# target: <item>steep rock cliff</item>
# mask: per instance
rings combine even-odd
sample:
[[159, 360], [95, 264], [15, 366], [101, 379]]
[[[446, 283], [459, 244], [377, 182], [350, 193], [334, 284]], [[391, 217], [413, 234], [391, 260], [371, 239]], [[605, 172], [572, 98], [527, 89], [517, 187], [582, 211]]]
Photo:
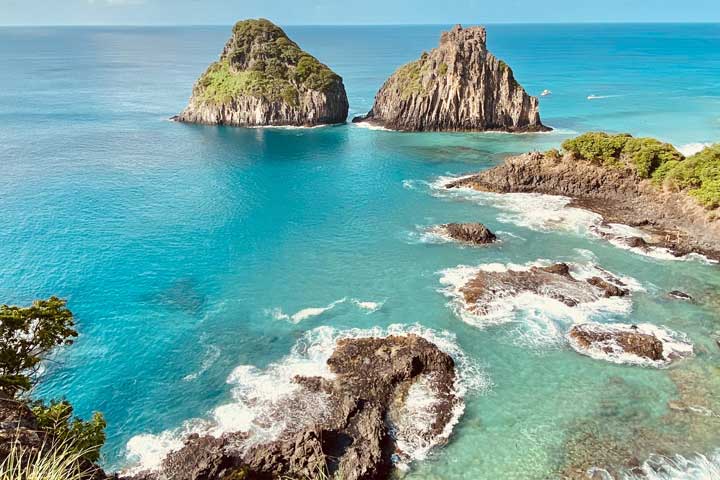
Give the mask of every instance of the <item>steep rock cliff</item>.
[[217, 125], [246, 126], [312, 126], [345, 122], [348, 110], [348, 102], [342, 78], [290, 40], [282, 29], [265, 19], [238, 21], [218, 61], [213, 63], [195, 84], [189, 104], [185, 110], [173, 119], [183, 122]]
[[486, 45], [486, 30], [482, 27], [463, 28], [458, 24], [451, 30], [442, 34], [439, 47], [422, 55], [420, 59], [399, 68], [385, 83], [377, 94], [373, 108], [366, 116], [355, 118], [354, 122], [368, 122], [396, 130], [413, 131], [487, 131], [530, 132], [551, 130], [540, 122], [537, 98], [529, 96], [516, 80], [510, 67], [489, 52]]

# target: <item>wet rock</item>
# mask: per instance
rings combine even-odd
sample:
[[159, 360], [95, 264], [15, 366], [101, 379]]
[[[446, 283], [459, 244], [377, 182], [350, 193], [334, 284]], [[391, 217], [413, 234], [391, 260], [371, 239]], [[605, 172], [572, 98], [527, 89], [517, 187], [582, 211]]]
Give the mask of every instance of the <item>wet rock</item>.
[[643, 250], [655, 248], [664, 248], [677, 257], [693, 253], [700, 254], [712, 260], [720, 260], [720, 222], [687, 193], [662, 191], [650, 181], [639, 178], [631, 168], [609, 168], [595, 163], [579, 160], [571, 154], [560, 155], [547, 153], [532, 152], [508, 158], [499, 166], [448, 182], [446, 188], [469, 188], [481, 191], [500, 193], [536, 193], [571, 197], [569, 206], [589, 210], [602, 216], [605, 223], [632, 225], [639, 228], [652, 239], [652, 244], [638, 236], [621, 239], [627, 245]]
[[578, 352], [592, 357], [617, 363], [644, 364], [658, 366], [666, 365], [674, 360], [691, 355], [693, 351], [692, 345], [677, 338], [670, 332], [650, 324], [631, 325], [615, 324], [586, 323], [574, 326], [568, 333], [568, 339], [572, 347]]
[[603, 290], [605, 297], [621, 297], [625, 296], [629, 293], [629, 289], [622, 288], [615, 284], [609, 282], [605, 280], [600, 277], [595, 276], [587, 280], [588, 283], [594, 286]]
[[572, 276], [569, 265], [562, 262], [547, 266], [534, 266], [528, 269], [499, 271], [490, 271], [480, 270], [477, 275], [460, 288], [464, 302], [470, 311], [477, 314], [487, 314], [491, 303], [506, 297], [513, 297], [524, 292], [528, 292], [557, 300], [571, 307], [595, 301], [606, 296], [610, 293], [615, 293], [613, 287], [617, 287], [618, 281], [608, 274], [608, 280], [602, 280], [597, 283], [581, 281]]
[[693, 297], [686, 293], [678, 290], [673, 290], [668, 293], [668, 297], [669, 296], [676, 299], [688, 301], [692, 301]]
[[396, 130], [411, 131], [475, 131], [496, 130], [514, 132], [549, 131], [540, 121], [538, 99], [528, 95], [516, 80], [510, 67], [489, 52], [486, 45], [486, 30], [482, 27], [464, 28], [457, 24], [453, 29], [442, 34], [439, 46], [415, 61], [401, 67], [388, 79], [377, 94], [372, 108], [366, 116], [354, 118], [352, 122], [368, 122]]
[[483, 245], [495, 242], [497, 239], [496, 235], [481, 223], [450, 223], [442, 226], [448, 236], [458, 241], [479, 245]]
[[[135, 476], [132, 480], [196, 480], [234, 478], [319, 478], [323, 476], [352, 480], [389, 478], [393, 468], [393, 457], [406, 455], [398, 447], [397, 439], [403, 436], [404, 429], [411, 428], [426, 441], [443, 441], [443, 432], [461, 401], [454, 393], [455, 371], [453, 359], [423, 338], [414, 335], [380, 338], [341, 339], [327, 363], [335, 378], [296, 377], [295, 381], [301, 386], [298, 395], [314, 392], [325, 392], [330, 403], [329, 414], [314, 426], [298, 429], [289, 429], [276, 440], [259, 444], [243, 432], [226, 434], [219, 438], [204, 436], [189, 437], [184, 447], [170, 454], [157, 472], [148, 472]], [[417, 425], [408, 425], [403, 417], [405, 404], [415, 388], [423, 388], [434, 400], [429, 413], [432, 421], [419, 431]]]
[[620, 331], [613, 329], [604, 329], [596, 324], [583, 324], [574, 326], [570, 331], [569, 335], [581, 349], [596, 347], [607, 353], [614, 353], [617, 347], [621, 348], [623, 352], [632, 354], [639, 357], [657, 361], [664, 360], [662, 341], [651, 335], [637, 332], [633, 325], [627, 331]]

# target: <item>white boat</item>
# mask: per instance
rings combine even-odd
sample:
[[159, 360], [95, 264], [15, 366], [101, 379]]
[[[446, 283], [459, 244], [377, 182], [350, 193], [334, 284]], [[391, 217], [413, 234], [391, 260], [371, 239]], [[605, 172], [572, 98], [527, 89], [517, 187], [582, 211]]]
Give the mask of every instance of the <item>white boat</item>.
[[552, 92], [550, 90], [546, 89], [540, 94], [542, 95], [543, 97], [552, 95]]

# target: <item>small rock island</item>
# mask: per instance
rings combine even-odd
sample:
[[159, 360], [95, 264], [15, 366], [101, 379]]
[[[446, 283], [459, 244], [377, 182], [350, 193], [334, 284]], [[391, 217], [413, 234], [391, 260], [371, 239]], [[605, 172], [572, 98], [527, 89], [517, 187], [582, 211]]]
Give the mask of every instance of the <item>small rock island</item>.
[[516, 80], [510, 67], [489, 52], [486, 45], [486, 30], [482, 27], [464, 28], [458, 24], [453, 29], [442, 34], [439, 47], [398, 69], [385, 83], [377, 94], [372, 108], [366, 116], [354, 118], [353, 122], [366, 122], [394, 130], [409, 131], [482, 131], [539, 132], [552, 130], [541, 123], [538, 98], [528, 95], [524, 89]]
[[172, 119], [180, 122], [248, 127], [259, 126], [313, 126], [342, 123], [346, 121], [349, 105], [342, 78], [314, 57], [304, 51], [286, 35], [282, 29], [266, 19], [253, 19], [238, 22], [218, 61], [212, 63], [195, 84], [189, 104], [184, 111]]

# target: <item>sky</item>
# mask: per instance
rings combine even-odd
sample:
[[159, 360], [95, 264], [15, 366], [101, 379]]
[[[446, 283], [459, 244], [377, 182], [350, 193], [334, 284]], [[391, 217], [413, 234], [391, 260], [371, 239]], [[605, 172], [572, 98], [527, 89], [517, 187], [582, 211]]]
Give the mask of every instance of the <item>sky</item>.
[[0, 0], [0, 25], [229, 25], [240, 19], [266, 17], [281, 25], [360, 24], [402, 24], [503, 23], [632, 22], [720, 22], [720, 0], [439, 0], [160, 0]]

